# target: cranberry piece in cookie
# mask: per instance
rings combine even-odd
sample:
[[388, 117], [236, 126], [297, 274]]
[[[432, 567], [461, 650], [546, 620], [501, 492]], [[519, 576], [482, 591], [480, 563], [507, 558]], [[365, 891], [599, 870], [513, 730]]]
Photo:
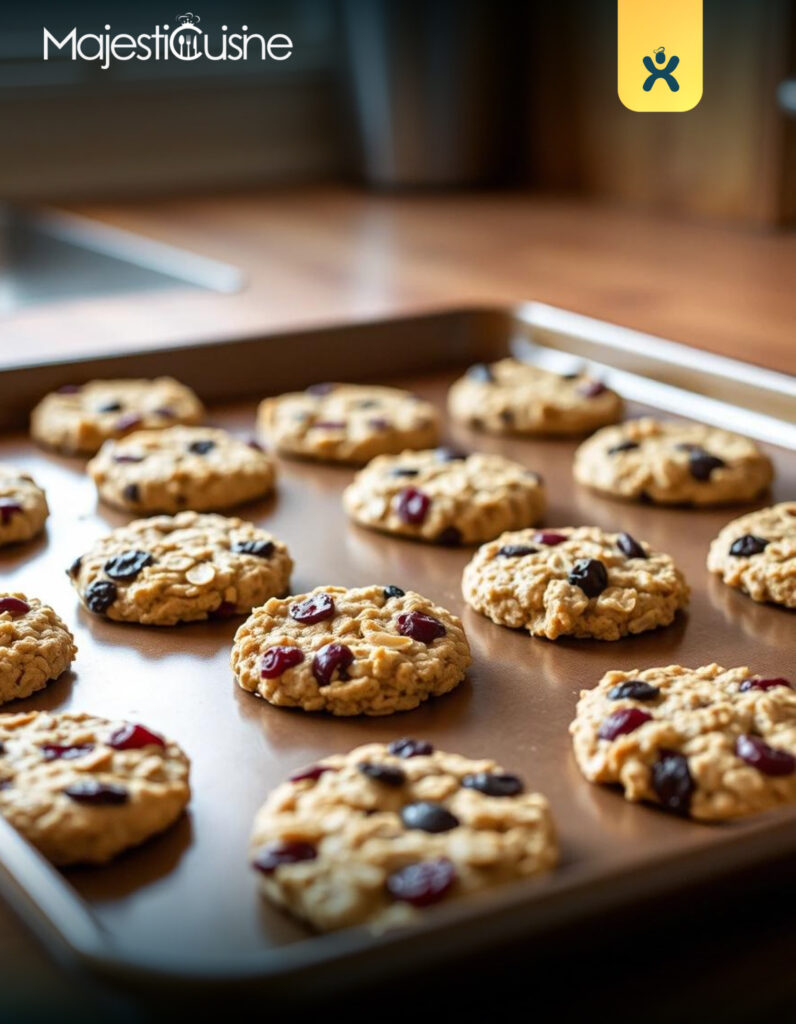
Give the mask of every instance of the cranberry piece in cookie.
[[23, 513], [23, 507], [15, 500], [7, 498], [0, 498], [0, 524], [7, 525], [11, 523], [13, 516]]
[[290, 646], [275, 646], [270, 648], [264, 653], [261, 664], [261, 678], [276, 678], [289, 669], [301, 664], [304, 660], [304, 654], [299, 648]]
[[404, 522], [415, 525], [423, 524], [431, 505], [431, 499], [425, 494], [416, 488], [405, 488], [396, 498], [396, 510], [398, 515]]
[[295, 840], [276, 841], [261, 849], [256, 855], [253, 862], [255, 869], [265, 874], [273, 874], [280, 866], [294, 864], [302, 861], [313, 860], [317, 857], [317, 849], [311, 843]]
[[633, 732], [646, 722], [652, 719], [651, 715], [637, 708], [631, 707], [615, 711], [604, 720], [598, 732], [599, 739], [611, 741], [618, 736]]
[[792, 684], [786, 679], [782, 677], [775, 677], [767, 678], [753, 677], [742, 681], [739, 688], [740, 692], [746, 692], [750, 690], [756, 690], [767, 691], [774, 688], [781, 687], [792, 689]]
[[132, 750], [141, 749], [148, 746], [165, 747], [164, 739], [141, 724], [131, 723], [126, 723], [113, 731], [107, 741], [108, 745], [117, 750]]
[[291, 606], [289, 615], [296, 621], [306, 625], [311, 625], [333, 617], [335, 613], [335, 604], [333, 598], [328, 594], [321, 592]]
[[567, 535], [558, 532], [550, 531], [539, 531], [534, 534], [534, 542], [547, 546], [556, 546], [564, 542], [568, 539]]
[[349, 677], [347, 671], [354, 660], [354, 655], [350, 648], [340, 643], [330, 643], [321, 648], [314, 656], [312, 670], [315, 678], [319, 686], [327, 686], [336, 678], [345, 682]]
[[405, 902], [417, 907], [426, 907], [438, 902], [447, 894], [456, 880], [456, 871], [452, 862], [445, 857], [412, 863], [391, 873], [387, 879], [387, 890], [394, 900]]
[[760, 737], [744, 734], [738, 737], [735, 748], [737, 756], [750, 765], [769, 776], [784, 776], [793, 774], [796, 769], [796, 757], [788, 751], [772, 747]]
[[398, 630], [401, 635], [406, 636], [428, 645], [432, 643], [437, 639], [445, 635], [447, 629], [440, 620], [432, 616], [416, 611], [401, 614], [398, 618]]
[[321, 764], [314, 764], [298, 770], [294, 772], [289, 776], [289, 780], [293, 782], [306, 781], [317, 781], [324, 773], [336, 770], [330, 766]]
[[9, 615], [14, 619], [19, 618], [27, 614], [30, 610], [30, 605], [25, 601], [19, 598], [10, 596], [0, 598], [0, 614], [4, 613]]

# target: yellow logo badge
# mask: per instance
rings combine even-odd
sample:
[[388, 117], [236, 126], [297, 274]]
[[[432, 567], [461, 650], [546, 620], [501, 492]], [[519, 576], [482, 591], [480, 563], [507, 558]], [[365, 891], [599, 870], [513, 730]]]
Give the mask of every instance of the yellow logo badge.
[[618, 0], [618, 95], [624, 106], [635, 112], [681, 112], [693, 109], [701, 100], [703, 88], [703, 23], [702, 0]]

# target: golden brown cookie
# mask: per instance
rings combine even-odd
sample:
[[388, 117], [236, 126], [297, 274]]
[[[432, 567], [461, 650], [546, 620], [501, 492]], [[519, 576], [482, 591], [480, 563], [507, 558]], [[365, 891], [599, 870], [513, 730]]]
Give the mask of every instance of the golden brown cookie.
[[41, 689], [68, 669], [77, 653], [73, 635], [53, 609], [36, 598], [30, 598], [21, 593], [1, 593], [0, 598], [0, 703], [27, 697]]
[[96, 485], [100, 498], [108, 504], [138, 513], [175, 513], [184, 509], [199, 511], [218, 510], [233, 507], [264, 496], [273, 490], [276, 475], [275, 460], [258, 446], [243, 441], [223, 430], [206, 427], [177, 426], [162, 430], [137, 431], [120, 440], [107, 441], [87, 468]]
[[343, 494], [344, 507], [351, 518], [362, 525], [398, 535], [447, 545], [479, 543], [507, 530], [534, 525], [544, 514], [546, 503], [544, 486], [538, 474], [500, 455], [475, 453], [468, 456], [444, 447], [435, 450], [381, 456], [371, 461], [355, 478]]
[[448, 400], [449, 412], [454, 419], [489, 433], [531, 435], [572, 435], [583, 434], [618, 420], [622, 415], [623, 401], [617, 394], [599, 381], [582, 374], [564, 376], [512, 358], [506, 358], [492, 364], [476, 364], [450, 388]]
[[588, 781], [622, 785], [627, 801], [653, 801], [674, 812], [707, 821], [734, 818], [796, 801], [796, 693], [788, 679], [756, 676], [746, 667], [727, 669], [713, 664], [694, 669], [678, 666], [607, 672], [594, 689], [582, 691], [571, 730], [577, 764]]
[[83, 605], [91, 612], [113, 620], [159, 626], [245, 614], [269, 598], [287, 591], [293, 563], [285, 545], [267, 532], [237, 518], [187, 511], [174, 516], [158, 516], [131, 522], [98, 541], [67, 570]]
[[600, 430], [581, 445], [575, 454], [574, 473], [577, 481], [598, 491], [619, 498], [665, 504], [718, 505], [752, 500], [768, 487], [773, 477], [771, 460], [752, 441], [724, 430], [700, 424], [658, 420], [646, 417]]
[[276, 705], [343, 715], [384, 715], [413, 708], [430, 697], [447, 693], [461, 682], [471, 661], [469, 646], [459, 619], [420, 595], [394, 587], [369, 586], [360, 588], [320, 587], [309, 593], [269, 602], [254, 611], [237, 632], [232, 651], [232, 667], [240, 686]]
[[264, 399], [258, 410], [258, 428], [280, 453], [324, 461], [361, 464], [380, 454], [401, 452], [405, 449], [427, 449], [437, 444], [439, 433], [439, 415], [430, 403], [406, 391], [381, 386], [328, 383], [313, 386], [304, 391]]
[[507, 773], [492, 760], [470, 760], [459, 755], [436, 751], [424, 741], [401, 739], [390, 744], [372, 743], [342, 755], [330, 756], [298, 773], [271, 793], [255, 820], [250, 852], [265, 897], [323, 931], [364, 923], [380, 929], [411, 922], [423, 908], [544, 872], [556, 864], [558, 856], [555, 832], [547, 800], [538, 793], [526, 792], [520, 777]]
[[593, 526], [539, 531], [528, 530], [505, 534], [481, 547], [464, 570], [462, 588], [466, 603], [500, 625], [526, 629], [533, 635], [554, 639], [564, 636], [610, 640], [671, 624], [677, 611], [688, 605], [689, 589], [682, 574], [668, 555], [656, 551], [625, 533], [607, 533]]
[[177, 745], [139, 724], [108, 720], [81, 713], [30, 712], [0, 715], [0, 814], [54, 864], [104, 863], [129, 847], [135, 846], [171, 825], [180, 816], [190, 797], [189, 760]]
[[44, 446], [66, 454], [94, 455], [105, 440], [122, 437], [138, 429], [160, 429], [178, 424], [192, 424], [200, 422], [204, 414], [203, 406], [192, 390], [172, 378], [161, 377], [153, 379], [94, 380], [82, 385], [67, 385], [48, 395], [36, 406], [31, 415], [31, 432], [34, 439]]
[[31, 476], [10, 465], [0, 465], [0, 546], [26, 541], [41, 533], [49, 513], [48, 507], [44, 491], [37, 485]]
[[728, 586], [739, 589], [756, 601], [779, 604], [787, 608], [796, 608], [796, 502], [783, 502], [772, 507], [761, 509], [732, 521], [725, 526], [711, 545], [707, 561], [708, 569], [721, 577]]

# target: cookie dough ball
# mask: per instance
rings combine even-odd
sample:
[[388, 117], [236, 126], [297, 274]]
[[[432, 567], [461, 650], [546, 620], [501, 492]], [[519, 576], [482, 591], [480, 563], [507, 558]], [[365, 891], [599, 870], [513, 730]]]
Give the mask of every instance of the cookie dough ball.
[[468, 455], [443, 448], [429, 451], [413, 452], [378, 457], [359, 473], [343, 495], [344, 506], [349, 516], [361, 525], [410, 538], [449, 545], [481, 543], [507, 530], [531, 526], [540, 520], [546, 508], [544, 484], [537, 473], [499, 455], [477, 453]]
[[652, 801], [675, 813], [710, 822], [744, 816], [796, 801], [796, 691], [786, 678], [764, 678], [743, 667], [729, 669], [713, 664], [694, 669], [677, 665], [643, 670], [607, 672], [594, 689], [582, 691], [571, 730], [578, 767], [589, 781], [622, 786], [627, 801]]
[[578, 482], [613, 497], [665, 504], [716, 505], [751, 501], [766, 489], [772, 480], [773, 470], [770, 460], [752, 441], [724, 430], [699, 424], [662, 421], [645, 417], [599, 431], [582, 444], [575, 453], [574, 474]]
[[49, 513], [48, 507], [44, 491], [36, 484], [31, 476], [10, 465], [0, 465], [0, 546], [26, 541], [41, 533]]
[[0, 814], [47, 858], [57, 865], [101, 864], [169, 827], [181, 815], [190, 797], [188, 759], [178, 745], [140, 724], [108, 720], [82, 713], [30, 712], [0, 715]]
[[31, 417], [31, 432], [34, 439], [42, 445], [67, 455], [94, 455], [106, 439], [122, 437], [137, 429], [160, 429], [178, 424], [194, 424], [200, 422], [204, 414], [203, 406], [191, 389], [168, 376], [154, 379], [95, 380], [82, 385], [67, 385], [46, 396], [33, 411]]
[[616, 422], [622, 415], [623, 403], [621, 398], [601, 382], [582, 374], [564, 376], [512, 358], [506, 358], [490, 365], [478, 363], [450, 388], [448, 402], [451, 417], [477, 429], [499, 434], [540, 435], [575, 435], [590, 432], [606, 424]]
[[408, 392], [390, 387], [330, 383], [311, 386], [305, 391], [265, 399], [258, 408], [259, 431], [283, 454], [331, 462], [362, 464], [380, 454], [399, 453], [405, 449], [427, 449], [437, 444], [439, 437], [439, 417], [435, 408], [428, 402]]
[[267, 532], [237, 518], [187, 511], [174, 516], [159, 516], [135, 521], [112, 532], [74, 562], [67, 572], [86, 610], [114, 621], [173, 627], [176, 623], [243, 615], [270, 598], [288, 591], [293, 562], [285, 545]]
[[762, 509], [736, 519], [726, 525], [711, 545], [707, 561], [708, 569], [721, 577], [728, 586], [739, 589], [756, 601], [778, 604], [791, 609], [796, 608], [796, 502], [784, 502], [771, 507]]
[[36, 598], [30, 598], [21, 593], [0, 593], [0, 704], [30, 696], [60, 676], [69, 668], [77, 653], [73, 635], [53, 609]]
[[203, 511], [229, 508], [264, 496], [273, 490], [276, 474], [274, 459], [259, 447], [241, 440], [220, 429], [177, 426], [162, 430], [137, 431], [120, 440], [107, 441], [87, 468], [103, 501], [116, 507], [139, 513], [175, 513], [184, 509]]
[[470, 760], [460, 755], [437, 751], [427, 742], [403, 738], [390, 744], [372, 743], [342, 755], [330, 756], [298, 773], [271, 793], [256, 819], [251, 841], [251, 858], [266, 898], [323, 931], [360, 924], [382, 928], [410, 923], [427, 907], [542, 873], [555, 866], [558, 856], [555, 831], [548, 803], [541, 794], [526, 791], [522, 780], [488, 759]]
[[276, 705], [341, 715], [385, 715], [414, 708], [430, 697], [446, 694], [461, 682], [471, 661], [469, 646], [459, 618], [420, 595], [394, 587], [373, 586], [360, 588], [320, 587], [309, 593], [281, 600], [275, 599], [256, 609], [237, 632], [232, 651], [232, 667], [240, 687]]
[[626, 533], [607, 533], [595, 527], [566, 528], [508, 533], [481, 547], [464, 570], [462, 587], [466, 603], [499, 625], [527, 629], [531, 635], [555, 639], [562, 636], [611, 640], [668, 625], [687, 604], [690, 592], [683, 575], [668, 555], [658, 552]]

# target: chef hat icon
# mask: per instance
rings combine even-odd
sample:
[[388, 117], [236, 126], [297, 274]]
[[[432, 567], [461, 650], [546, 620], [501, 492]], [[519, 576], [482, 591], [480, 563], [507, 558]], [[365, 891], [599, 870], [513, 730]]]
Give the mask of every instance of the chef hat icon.
[[183, 26], [188, 26], [197, 24], [202, 19], [197, 15], [196, 15], [191, 12], [187, 12], [179, 16], [175, 19]]

